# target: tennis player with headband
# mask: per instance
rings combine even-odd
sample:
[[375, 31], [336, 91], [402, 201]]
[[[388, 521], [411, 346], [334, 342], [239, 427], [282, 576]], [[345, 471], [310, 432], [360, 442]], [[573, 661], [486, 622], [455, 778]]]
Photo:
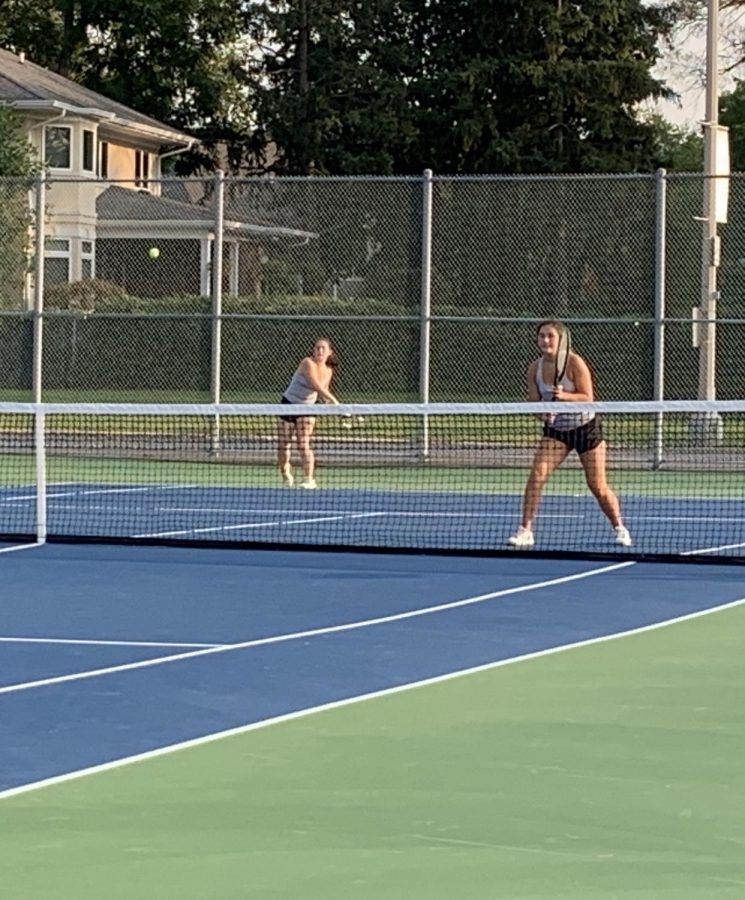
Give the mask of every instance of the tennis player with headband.
[[[533, 522], [539, 506], [543, 489], [554, 470], [575, 450], [578, 454], [589, 487], [614, 530], [615, 543], [627, 547], [632, 545], [631, 537], [622, 520], [618, 498], [607, 482], [606, 467], [606, 446], [600, 419], [594, 412], [558, 413], [544, 416], [543, 435], [536, 451], [524, 493], [521, 525], [508, 542], [515, 547], [530, 547], [534, 545]], [[530, 401], [594, 402], [594, 392], [591, 372], [585, 360], [569, 348], [569, 331], [560, 321], [548, 319], [537, 326], [537, 342], [541, 357], [531, 363], [527, 372], [527, 392]]]
[[[304, 404], [311, 405], [322, 402], [338, 405], [339, 401], [329, 389], [337, 363], [333, 345], [328, 338], [321, 337], [316, 340], [310, 355], [302, 359], [281, 399], [281, 403]], [[288, 487], [294, 484], [291, 462], [291, 445], [294, 434], [301, 461], [303, 480], [299, 486], [306, 489], [315, 489], [317, 485], [315, 478], [315, 457], [311, 441], [316, 421], [314, 416], [281, 416], [278, 425], [278, 466], [282, 480]]]

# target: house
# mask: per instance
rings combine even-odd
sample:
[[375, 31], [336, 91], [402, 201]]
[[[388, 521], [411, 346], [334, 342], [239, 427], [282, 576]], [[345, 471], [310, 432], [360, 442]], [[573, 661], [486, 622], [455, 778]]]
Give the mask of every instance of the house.
[[209, 295], [217, 222], [222, 223], [223, 287], [231, 293], [255, 293], [261, 289], [261, 267], [267, 256], [266, 247], [272, 244], [303, 244], [318, 236], [306, 229], [272, 221], [264, 209], [261, 223], [254, 221], [247, 204], [239, 205], [240, 213], [214, 201], [214, 179], [195, 180], [191, 185], [163, 180], [163, 161], [189, 150], [196, 142], [191, 136], [118, 103], [10, 52], [0, 49], [0, 102], [15, 109], [21, 115], [32, 146], [47, 166], [44, 286], [95, 278], [116, 282], [130, 292], [146, 296], [181, 293]]

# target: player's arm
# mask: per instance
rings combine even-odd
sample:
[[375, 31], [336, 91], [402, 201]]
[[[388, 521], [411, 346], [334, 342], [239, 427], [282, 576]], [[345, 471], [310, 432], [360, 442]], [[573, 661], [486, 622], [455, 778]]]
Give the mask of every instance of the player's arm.
[[307, 357], [300, 363], [300, 370], [306, 378], [309, 383], [323, 401], [335, 405], [339, 404], [338, 400], [329, 389], [328, 384], [323, 384], [318, 377], [315, 365], [311, 359]]
[[[540, 402], [541, 399], [537, 384], [537, 378], [538, 360], [534, 360], [529, 366], [527, 372], [527, 379], [526, 390], [529, 402]], [[538, 419], [545, 420], [544, 414], [537, 414]]]
[[555, 392], [555, 399], [571, 402], [594, 402], [594, 392], [591, 372], [585, 360], [576, 354], [572, 354], [569, 363], [569, 375], [575, 386], [575, 391], [568, 391], [558, 387]]

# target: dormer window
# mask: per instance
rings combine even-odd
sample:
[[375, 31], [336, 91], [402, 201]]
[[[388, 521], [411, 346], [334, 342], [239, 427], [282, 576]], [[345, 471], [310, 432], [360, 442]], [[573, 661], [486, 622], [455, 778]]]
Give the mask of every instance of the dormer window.
[[45, 129], [45, 158], [49, 168], [60, 169], [71, 169], [71, 128], [66, 126], [59, 126], [47, 125]]

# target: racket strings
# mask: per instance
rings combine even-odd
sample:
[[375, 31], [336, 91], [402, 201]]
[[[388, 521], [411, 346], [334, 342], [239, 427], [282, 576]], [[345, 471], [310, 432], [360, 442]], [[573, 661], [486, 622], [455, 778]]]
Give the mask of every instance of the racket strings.
[[569, 358], [571, 351], [571, 336], [569, 330], [565, 328], [559, 338], [559, 343], [555, 363], [554, 382], [554, 386], [558, 387], [566, 374]]

